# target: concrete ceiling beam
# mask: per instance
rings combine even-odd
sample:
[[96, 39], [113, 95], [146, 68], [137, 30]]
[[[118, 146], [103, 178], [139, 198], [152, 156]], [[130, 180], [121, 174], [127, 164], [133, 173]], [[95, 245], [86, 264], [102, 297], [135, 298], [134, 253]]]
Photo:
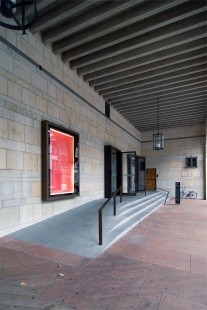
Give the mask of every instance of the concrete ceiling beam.
[[[98, 62], [88, 65], [82, 67], [77, 69], [78, 75], [83, 75], [103, 69], [110, 68], [110, 67], [134, 60], [148, 55], [175, 47], [179, 47], [180, 45], [200, 39], [203, 39], [203, 46], [207, 45], [206, 44], [206, 25], [199, 27], [180, 34], [169, 37], [162, 40], [151, 43], [132, 50], [125, 53], [111, 57], [109, 57], [101, 61], [96, 61]], [[126, 64], [123, 66], [126, 67]]]
[[137, 75], [135, 75], [129, 76], [123, 79], [119, 79], [110, 83], [106, 83], [98, 86], [95, 86], [94, 89], [96, 91], [106, 91], [113, 92], [120, 89], [124, 90], [124, 89], [133, 87], [132, 84], [139, 81], [151, 79], [155, 77], [167, 78], [167, 74], [171, 76], [176, 75], [180, 73], [183, 74], [182, 70], [190, 70], [187, 72], [191, 72], [197, 69], [193, 67], [195, 67], [202, 64], [206, 67], [207, 59], [207, 54], [205, 53], [206, 54], [201, 54], [201, 58], [192, 58], [188, 60], [181, 62], [176, 62], [166, 67], [162, 67], [159, 69], [154, 69], [153, 71], [153, 65], [151, 71], [149, 67], [149, 69], [143, 73], [138, 70], [137, 71]]
[[206, 77], [206, 66], [201, 65], [197, 67], [197, 71], [192, 72], [188, 73], [188, 69], [186, 69], [186, 72], [181, 75], [177, 74], [177, 75], [171, 77], [167, 73], [168, 77], [169, 78], [164, 78], [160, 79], [154, 78], [145, 83], [145, 81], [137, 83], [131, 88], [128, 87], [127, 89], [123, 90], [120, 89], [119, 91], [105, 95], [104, 94], [104, 99], [107, 99], [114, 100], [114, 98], [119, 99], [119, 97], [124, 98], [127, 96], [133, 97], [132, 96], [141, 90], [145, 89], [146, 90], [159, 89], [165, 87], [176, 87], [177, 84], [186, 83], [190, 82], [190, 81], [202, 78], [205, 79]]
[[127, 95], [126, 96], [116, 97], [112, 99], [107, 99], [108, 103], [115, 106], [116, 108], [116, 103], [119, 104], [125, 103], [125, 104], [136, 101], [137, 101], [139, 97], [140, 99], [145, 98], [154, 97], [154, 98], [169, 94], [169, 95], [176, 92], [177, 94], [185, 91], [199, 88], [206, 87], [206, 82], [203, 76], [193, 80], [188, 81], [187, 85], [185, 81], [182, 84], [176, 85], [178, 87], [165, 87], [167, 86], [161, 87], [163, 86], [159, 84], [159, 86], [160, 87], [151, 89], [151, 90], [146, 87], [141, 88], [138, 92]]
[[[127, 8], [131, 6], [135, 6], [135, 1], [131, 0], [119, 1], [104, 1], [106, 2], [98, 1], [89, 1], [87, 2], [92, 6], [90, 10], [88, 10], [82, 14], [80, 14], [74, 18], [60, 24], [56, 28], [56, 26], [47, 31], [44, 31], [42, 37], [44, 43], [46, 44], [57, 41], [72, 34], [82, 30], [93, 25], [95, 27], [96, 24], [118, 14], [118, 13], [123, 11]], [[139, 0], [142, 1], [144, 0]]]
[[[137, 10], [136, 16], [138, 20], [138, 22], [132, 24], [104, 36], [98, 38], [89, 42], [83, 43], [79, 42], [78, 46], [73, 48], [68, 45], [61, 49], [57, 49], [59, 43], [54, 44], [53, 52], [61, 52], [65, 51], [63, 54], [63, 59], [66, 61], [70, 61], [78, 57], [82, 57], [89, 54], [116, 44], [121, 43], [121, 44], [125, 41], [141, 35], [148, 32], [165, 26], [186, 18], [200, 13], [205, 11], [205, 2], [190, 2], [187, 7], [185, 3], [181, 5], [173, 7], [166, 11], [166, 7], [165, 2], [160, 2], [156, 3], [161, 13], [157, 14], [152, 18], [151, 17], [158, 8], [155, 9], [155, 2], [151, 1], [143, 4], [142, 6], [136, 7], [132, 10], [133, 16]], [[126, 14], [126, 17], [119, 20], [130, 20], [130, 14]], [[164, 10], [165, 14], [162, 14]], [[146, 13], [148, 17], [146, 19]]]
[[[84, 66], [105, 60], [113, 59], [117, 58], [123, 61], [128, 53], [133, 53], [138, 48], [147, 46], [157, 42], [160, 47], [163, 41], [179, 35], [184, 34], [195, 29], [206, 25], [206, 13], [202, 11], [202, 13], [195, 15], [194, 18], [189, 17], [177, 22], [172, 25], [168, 25], [164, 27], [150, 31], [141, 35], [114, 45], [107, 48], [102, 49], [96, 52], [91, 53], [88, 55], [81, 57], [76, 53], [76, 58], [70, 62], [72, 69], [76, 69]], [[66, 51], [62, 55], [63, 62], [69, 60], [66, 56]], [[114, 61], [111, 62], [114, 63]]]

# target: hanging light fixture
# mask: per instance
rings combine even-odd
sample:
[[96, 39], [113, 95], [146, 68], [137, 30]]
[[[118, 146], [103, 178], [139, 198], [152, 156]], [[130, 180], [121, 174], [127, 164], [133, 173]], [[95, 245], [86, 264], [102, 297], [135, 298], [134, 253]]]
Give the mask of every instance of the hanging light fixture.
[[160, 150], [164, 149], [164, 134], [160, 133], [159, 130], [159, 99], [157, 96], [157, 105], [158, 121], [158, 132], [155, 134], [153, 134], [153, 149], [156, 150]]
[[[25, 0], [0, 0], [0, 25], [6, 28], [14, 30], [22, 30], [22, 34], [26, 34], [26, 29], [28, 29], [35, 23], [37, 15], [36, 0], [27, 1]], [[27, 12], [27, 20], [26, 17], [26, 10]]]

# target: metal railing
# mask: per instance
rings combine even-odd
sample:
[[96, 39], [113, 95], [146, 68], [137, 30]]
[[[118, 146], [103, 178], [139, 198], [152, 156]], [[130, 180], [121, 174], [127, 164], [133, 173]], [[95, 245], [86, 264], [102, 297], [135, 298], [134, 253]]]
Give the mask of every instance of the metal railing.
[[169, 191], [167, 191], [167, 190], [156, 187], [155, 186], [155, 190], [159, 189], [160, 190], [167, 192], [166, 198], [164, 204], [166, 203], [169, 193]]
[[122, 184], [115, 192], [111, 194], [111, 195], [107, 200], [101, 207], [98, 211], [99, 227], [99, 245], [102, 245], [102, 211], [109, 201], [113, 198], [114, 198], [113, 211], [114, 209], [114, 216], [116, 216], [116, 195], [119, 190], [120, 190], [120, 203], [122, 203]]

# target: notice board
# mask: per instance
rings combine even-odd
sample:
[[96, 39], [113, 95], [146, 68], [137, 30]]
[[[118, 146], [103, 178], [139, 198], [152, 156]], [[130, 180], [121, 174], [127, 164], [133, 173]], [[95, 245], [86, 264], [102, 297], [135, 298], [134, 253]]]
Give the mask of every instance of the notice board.
[[68, 129], [45, 120], [42, 124], [42, 196], [43, 200], [48, 201], [69, 198], [72, 196], [79, 195], [79, 172], [78, 149], [78, 144], [79, 138], [78, 134]]

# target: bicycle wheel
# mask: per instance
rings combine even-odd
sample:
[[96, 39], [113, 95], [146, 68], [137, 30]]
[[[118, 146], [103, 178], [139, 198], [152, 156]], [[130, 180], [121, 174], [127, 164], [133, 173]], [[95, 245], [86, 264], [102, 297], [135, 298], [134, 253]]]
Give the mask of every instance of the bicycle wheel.
[[197, 195], [197, 193], [193, 191], [192, 190], [189, 194], [189, 197], [192, 199], [196, 199]]
[[182, 190], [180, 193], [180, 198], [183, 198], [184, 196], [184, 192]]

